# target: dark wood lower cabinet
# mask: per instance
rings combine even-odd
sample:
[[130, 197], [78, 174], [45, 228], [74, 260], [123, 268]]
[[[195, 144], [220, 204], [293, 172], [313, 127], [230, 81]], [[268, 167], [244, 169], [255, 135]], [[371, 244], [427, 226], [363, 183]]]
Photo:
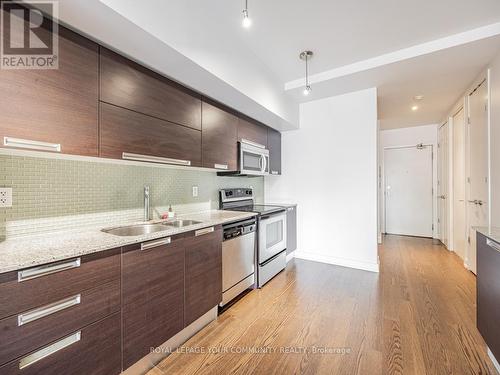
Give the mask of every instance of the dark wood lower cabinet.
[[0, 375], [12, 375], [16, 374], [29, 375], [60, 374], [85, 375], [112, 375], [121, 373], [121, 320], [119, 312], [53, 342], [43, 347], [49, 349], [45, 354], [38, 350], [0, 367]]
[[124, 248], [122, 278], [123, 350], [123, 368], [126, 369], [150, 352], [151, 348], [158, 346], [173, 336], [184, 328], [184, 255], [183, 238], [172, 239], [170, 244], [165, 244], [146, 250]]
[[[112, 282], [66, 297], [47, 306], [40, 306], [34, 311], [8, 317], [0, 320], [0, 364], [6, 363], [14, 359], [22, 356], [60, 338], [70, 334], [77, 330], [114, 313], [120, 311], [120, 280], [118, 279]], [[74, 304], [54, 313], [49, 314], [30, 321], [28, 317], [46, 310], [52, 306]], [[26, 318], [25, 323], [19, 325], [19, 317]]]
[[[0, 318], [6, 317], [49, 304], [70, 296], [120, 278], [120, 271], [121, 247], [97, 253], [53, 263], [47, 266], [59, 266], [62, 270], [58, 272], [43, 272], [51, 270], [38, 266], [24, 270], [0, 274]], [[19, 273], [23, 274], [24, 271], [37, 272], [39, 276], [18, 282]]]
[[206, 234], [196, 235], [203, 232], [196, 232], [186, 239], [185, 293], [185, 324], [186, 326], [193, 322], [222, 301], [222, 231], [221, 227], [217, 227], [214, 231]]
[[477, 326], [486, 343], [497, 359], [500, 359], [500, 326], [499, 322], [500, 314], [500, 281], [498, 272], [500, 268], [500, 243], [490, 240], [479, 232], [477, 235], [477, 279], [476, 283], [477, 291]]
[[[81, 262], [74, 258], [30, 270], [24, 276], [31, 276], [36, 272], [45, 272], [36, 278], [20, 282], [14, 279], [18, 272], [0, 275], [0, 301], [8, 305], [0, 311], [7, 315], [0, 320], [0, 374], [117, 374], [126, 369], [151, 352], [151, 348], [158, 347], [217, 305], [222, 299], [222, 227], [217, 226], [128, 246], [82, 257]], [[57, 272], [61, 267], [66, 270]]]

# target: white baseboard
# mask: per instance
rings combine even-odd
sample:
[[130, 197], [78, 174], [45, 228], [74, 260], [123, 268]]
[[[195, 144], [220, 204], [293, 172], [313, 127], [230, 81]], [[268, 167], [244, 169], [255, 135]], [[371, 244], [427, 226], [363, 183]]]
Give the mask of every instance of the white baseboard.
[[494, 355], [488, 347], [487, 350], [488, 355], [492, 361], [495, 367], [500, 374], [500, 365], [498, 361], [497, 360]]
[[295, 258], [313, 261], [330, 264], [346, 267], [379, 273], [379, 264], [348, 259], [335, 257], [319, 254], [312, 253], [299, 251], [295, 251], [294, 256]]
[[289, 254], [287, 254], [286, 259], [286, 261], [287, 263], [292, 260], [295, 256], [295, 251]]

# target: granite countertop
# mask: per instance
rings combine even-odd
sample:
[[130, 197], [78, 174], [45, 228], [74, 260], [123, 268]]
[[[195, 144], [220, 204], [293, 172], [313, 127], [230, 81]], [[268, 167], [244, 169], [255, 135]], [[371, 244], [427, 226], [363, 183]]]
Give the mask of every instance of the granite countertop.
[[475, 230], [482, 234], [499, 243], [500, 243], [500, 228], [496, 227], [474, 227]]
[[[164, 231], [157, 232], [143, 235], [122, 237], [102, 232], [102, 226], [96, 227], [86, 227], [75, 230], [12, 239], [8, 239], [0, 244], [0, 273], [7, 272], [93, 253], [127, 245], [183, 233], [207, 227], [249, 218], [256, 215], [255, 213], [214, 210], [204, 212], [180, 215], [176, 218], [199, 221], [202, 223], [179, 228], [166, 226]], [[129, 223], [133, 225], [138, 223]]]

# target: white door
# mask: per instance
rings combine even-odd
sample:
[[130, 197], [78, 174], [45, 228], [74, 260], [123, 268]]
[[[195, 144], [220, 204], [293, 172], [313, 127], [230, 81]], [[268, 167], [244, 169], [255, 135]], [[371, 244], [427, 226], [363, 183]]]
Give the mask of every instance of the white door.
[[473, 228], [476, 226], [486, 226], [489, 224], [488, 199], [488, 103], [487, 84], [485, 80], [482, 84], [469, 95], [469, 177], [468, 218], [468, 232], [469, 242], [467, 258], [467, 262], [471, 271], [476, 273], [476, 232]]
[[466, 183], [465, 168], [465, 125], [464, 108], [454, 115], [453, 120], [453, 250], [465, 261], [467, 239], [466, 216], [466, 194], [465, 187]]
[[433, 204], [432, 189], [433, 185], [432, 174], [432, 146], [393, 148], [384, 150], [385, 189], [386, 233], [393, 234], [426, 237], [432, 237], [433, 231], [432, 225], [433, 219]]
[[448, 168], [449, 162], [448, 151], [449, 153], [448, 144], [448, 123], [446, 123], [438, 129], [438, 182], [437, 180], [438, 187], [438, 223], [439, 237], [442, 243], [447, 247], [449, 246], [448, 227], [449, 220], [448, 193]]

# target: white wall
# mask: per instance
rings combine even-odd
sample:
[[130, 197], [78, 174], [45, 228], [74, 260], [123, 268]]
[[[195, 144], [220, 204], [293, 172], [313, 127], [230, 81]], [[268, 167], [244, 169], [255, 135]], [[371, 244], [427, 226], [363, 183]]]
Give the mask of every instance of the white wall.
[[298, 250], [294, 253], [296, 257], [378, 272], [377, 230], [377, 93], [375, 88], [300, 104], [300, 130], [283, 132], [282, 143], [282, 176], [270, 176], [265, 178], [265, 197], [268, 202], [283, 201], [298, 203]]
[[[405, 128], [388, 130], [382, 130], [380, 133], [380, 154], [379, 158], [381, 165], [382, 173], [384, 169], [383, 164], [383, 150], [387, 147], [412, 146], [420, 143], [432, 145], [434, 154], [433, 165], [433, 184], [435, 195], [433, 206], [434, 237], [437, 238], [439, 234], [437, 231], [439, 227], [437, 224], [437, 202], [436, 195], [438, 190], [437, 187], [437, 130], [439, 126], [436, 124], [422, 126]], [[382, 189], [380, 192], [380, 222], [381, 231], [385, 233], [385, 202]]]
[[491, 224], [495, 227], [500, 227], [500, 53], [490, 65], [490, 95], [491, 105], [490, 140], [491, 160], [490, 164], [491, 174]]

